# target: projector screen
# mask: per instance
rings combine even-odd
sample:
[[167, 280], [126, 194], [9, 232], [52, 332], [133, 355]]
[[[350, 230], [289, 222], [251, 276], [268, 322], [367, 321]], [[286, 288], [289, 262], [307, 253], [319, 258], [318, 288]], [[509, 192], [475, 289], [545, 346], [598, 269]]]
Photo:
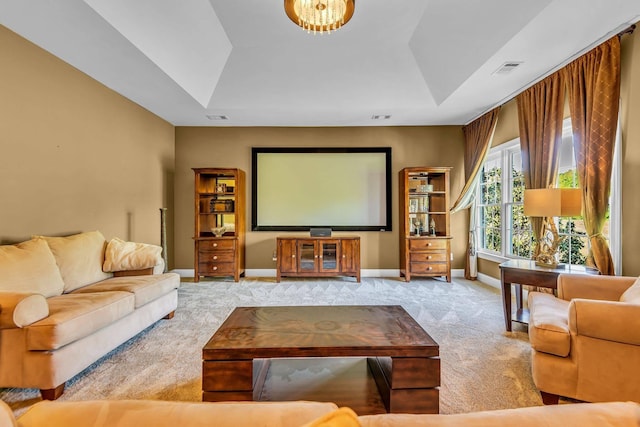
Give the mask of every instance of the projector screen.
[[252, 231], [301, 231], [316, 227], [326, 227], [340, 231], [391, 231], [391, 147], [317, 148], [271, 148], [253, 147], [252, 152]]

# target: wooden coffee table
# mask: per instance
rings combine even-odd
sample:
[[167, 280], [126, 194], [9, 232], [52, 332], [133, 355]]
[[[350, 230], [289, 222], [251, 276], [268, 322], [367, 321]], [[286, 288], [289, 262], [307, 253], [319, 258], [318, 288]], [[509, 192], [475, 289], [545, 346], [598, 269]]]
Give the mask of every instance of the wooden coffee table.
[[365, 357], [387, 411], [409, 413], [439, 413], [440, 364], [439, 346], [401, 306], [288, 306], [284, 307], [239, 307], [234, 310], [203, 348], [203, 401], [259, 400], [269, 366], [269, 359], [335, 357]]

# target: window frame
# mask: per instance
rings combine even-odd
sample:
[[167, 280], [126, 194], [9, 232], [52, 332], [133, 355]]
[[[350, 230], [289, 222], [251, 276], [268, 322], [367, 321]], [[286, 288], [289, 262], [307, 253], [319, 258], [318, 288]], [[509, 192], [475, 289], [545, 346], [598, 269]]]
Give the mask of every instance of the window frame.
[[[501, 233], [502, 237], [500, 253], [486, 249], [480, 245], [483, 225], [481, 221], [481, 180], [479, 180], [476, 190], [475, 206], [476, 224], [474, 236], [476, 240], [475, 245], [478, 258], [500, 263], [513, 259], [530, 259], [509, 254], [509, 245], [510, 236], [508, 224], [512, 224], [511, 215], [511, 206], [518, 203], [512, 200], [513, 181], [511, 171], [512, 159], [511, 152], [520, 151], [520, 138], [518, 137], [499, 145], [491, 148], [487, 156], [486, 162], [493, 161], [499, 157], [502, 170], [501, 175]], [[621, 199], [620, 189], [622, 164], [620, 150], [622, 145], [620, 127], [620, 123], [618, 120], [618, 128], [615, 141], [613, 167], [611, 182], [609, 228], [610, 226], [609, 244], [615, 268], [616, 274], [620, 274], [621, 256]], [[567, 131], [571, 132], [570, 118], [566, 118], [563, 123], [563, 134]]]

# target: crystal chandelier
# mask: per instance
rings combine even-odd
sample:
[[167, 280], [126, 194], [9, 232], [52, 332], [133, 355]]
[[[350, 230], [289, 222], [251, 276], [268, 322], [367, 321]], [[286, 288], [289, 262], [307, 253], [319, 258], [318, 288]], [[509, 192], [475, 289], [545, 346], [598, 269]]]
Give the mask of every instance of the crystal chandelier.
[[286, 14], [296, 24], [309, 32], [320, 33], [335, 31], [348, 22], [354, 13], [354, 6], [355, 0], [284, 0]]

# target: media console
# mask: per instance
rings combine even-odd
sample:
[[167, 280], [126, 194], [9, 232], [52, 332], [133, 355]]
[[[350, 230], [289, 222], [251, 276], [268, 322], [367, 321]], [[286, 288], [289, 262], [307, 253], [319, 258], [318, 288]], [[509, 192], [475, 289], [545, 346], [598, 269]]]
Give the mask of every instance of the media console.
[[354, 277], [360, 283], [360, 237], [308, 237], [277, 237], [277, 282], [280, 282], [281, 277], [316, 277], [347, 276]]

